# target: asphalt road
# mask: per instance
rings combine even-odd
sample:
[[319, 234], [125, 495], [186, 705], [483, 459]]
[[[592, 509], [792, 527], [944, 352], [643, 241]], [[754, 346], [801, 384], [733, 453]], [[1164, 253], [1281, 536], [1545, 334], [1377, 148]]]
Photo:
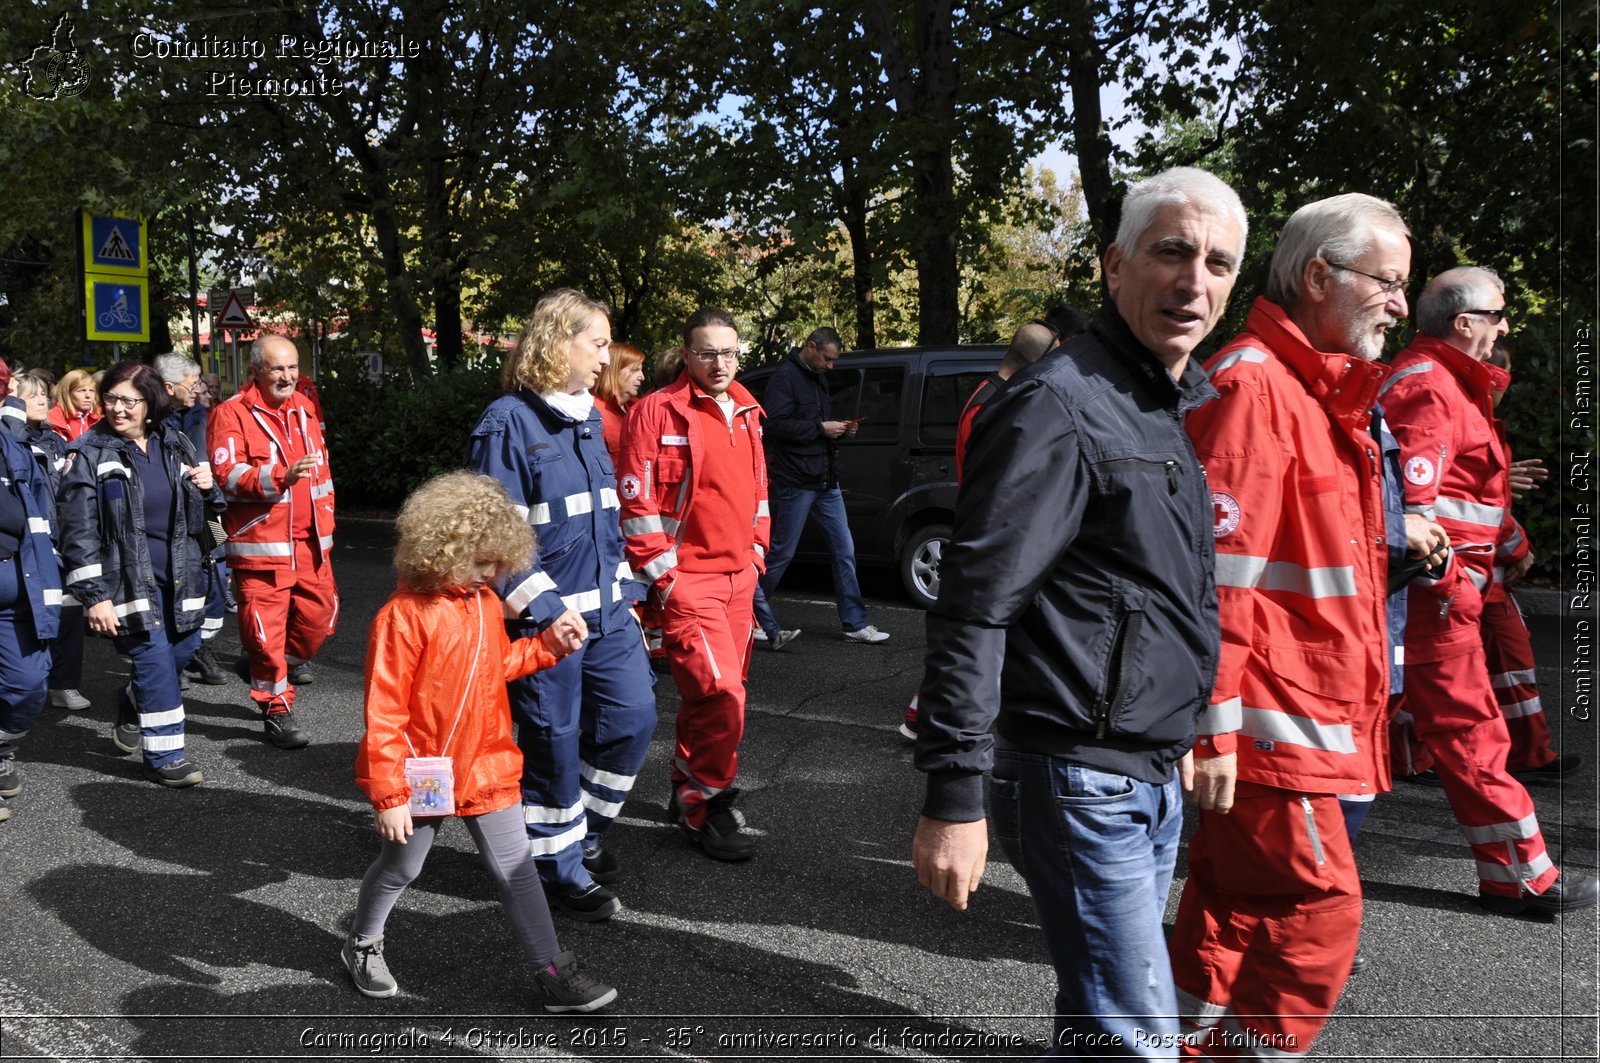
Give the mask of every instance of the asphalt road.
[[[997, 853], [970, 911], [953, 913], [917, 887], [907, 860], [921, 786], [895, 725], [920, 677], [921, 621], [886, 576], [868, 575], [873, 621], [895, 637], [874, 648], [840, 641], [823, 569], [799, 568], [779, 599], [779, 616], [806, 633], [783, 654], [757, 653], [741, 765], [742, 806], [762, 848], [748, 865], [719, 865], [691, 850], [661, 818], [676, 698], [669, 679], [658, 684], [661, 723], [637, 792], [611, 836], [627, 876], [616, 886], [625, 910], [603, 925], [556, 920], [563, 942], [622, 993], [609, 1014], [575, 1021], [534, 1014], [531, 981], [466, 832], [453, 823], [388, 924], [388, 955], [403, 992], [379, 1002], [355, 994], [336, 956], [360, 876], [378, 846], [369, 811], [352, 780], [366, 626], [393, 585], [383, 527], [345, 523], [336, 557], [344, 615], [300, 701], [314, 744], [288, 753], [264, 744], [242, 683], [189, 690], [189, 755], [208, 775], [204, 786], [174, 793], [151, 784], [109, 742], [109, 704], [127, 669], [104, 643], [91, 644], [85, 688], [96, 708], [81, 714], [49, 709], [21, 755], [26, 785], [0, 838], [0, 1059], [632, 1058], [749, 1060], [783, 1058], [1032, 1058], [1049, 1035], [1053, 982], [1026, 889]], [[1440, 791], [1406, 785], [1378, 802], [1357, 847], [1368, 899], [1363, 944], [1372, 964], [1349, 985], [1313, 1059], [1596, 1059], [1596, 915], [1589, 911], [1557, 923], [1489, 916], [1473, 906], [1473, 865]], [[1534, 791], [1551, 854], [1564, 868], [1593, 873], [1597, 861], [1596, 722], [1573, 719], [1557, 703], [1570, 627], [1535, 618], [1546, 702], [1563, 748], [1585, 752], [1589, 764], [1564, 787]], [[230, 629], [220, 645], [231, 656], [238, 642]]]

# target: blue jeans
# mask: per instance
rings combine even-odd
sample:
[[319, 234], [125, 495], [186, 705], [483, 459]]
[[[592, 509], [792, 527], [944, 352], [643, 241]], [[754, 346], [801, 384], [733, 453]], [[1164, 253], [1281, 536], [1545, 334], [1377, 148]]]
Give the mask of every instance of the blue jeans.
[[1160, 786], [1072, 764], [1055, 757], [996, 748], [990, 790], [993, 828], [1008, 858], [1028, 883], [1058, 978], [1054, 1048], [1046, 1055], [1085, 1059], [1177, 1059], [1177, 1005], [1162, 923], [1181, 833], [1182, 807], [1177, 774]]
[[771, 496], [773, 507], [771, 546], [766, 555], [766, 570], [759, 583], [761, 593], [755, 597], [756, 621], [769, 638], [776, 638], [780, 627], [766, 599], [774, 593], [795, 552], [808, 515], [813, 515], [825, 537], [832, 557], [834, 587], [842, 630], [848, 632], [867, 627], [868, 619], [856, 573], [853, 541], [848, 525], [841, 491], [837, 488], [820, 490], [772, 485]]

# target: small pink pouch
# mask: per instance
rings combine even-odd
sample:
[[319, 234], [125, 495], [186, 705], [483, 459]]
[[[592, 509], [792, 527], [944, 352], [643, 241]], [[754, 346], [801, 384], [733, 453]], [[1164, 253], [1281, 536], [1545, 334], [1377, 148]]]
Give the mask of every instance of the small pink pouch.
[[440, 816], [453, 815], [455, 811], [454, 794], [453, 761], [448, 756], [435, 757], [410, 757], [404, 761], [404, 774], [411, 791], [409, 807], [413, 816]]

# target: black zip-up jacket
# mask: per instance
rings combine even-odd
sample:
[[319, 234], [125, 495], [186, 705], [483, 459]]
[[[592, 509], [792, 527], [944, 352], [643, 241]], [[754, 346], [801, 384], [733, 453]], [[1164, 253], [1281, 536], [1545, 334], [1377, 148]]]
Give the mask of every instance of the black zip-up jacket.
[[801, 352], [797, 350], [772, 374], [762, 399], [764, 414], [763, 430], [769, 481], [778, 485], [819, 490], [836, 487], [839, 479], [837, 445], [823, 434], [821, 423], [831, 419], [831, 396], [823, 376], [809, 368], [801, 360]]
[[[68, 446], [69, 463], [58, 496], [65, 587], [85, 608], [111, 599], [120, 622], [119, 635], [160, 629], [164, 622], [157, 609], [156, 584], [145, 531], [144, 495], [128, 449], [138, 445], [114, 433], [103, 420]], [[184, 472], [197, 461], [192, 442], [176, 428], [161, 422], [150, 433], [159, 436], [175, 498], [171, 529], [171, 585], [165, 589], [172, 599], [175, 629], [183, 633], [202, 625], [207, 586], [198, 536], [208, 504], [218, 510], [225, 504], [219, 487], [202, 494]]]
[[1096, 316], [1089, 331], [1017, 375], [978, 415], [965, 466], [951, 543], [943, 558], [940, 595], [928, 615], [926, 674], [919, 694], [922, 720], [914, 764], [929, 775], [923, 814], [944, 821], [983, 819], [982, 775], [991, 768], [995, 743], [1159, 785], [1194, 742], [1194, 724], [1213, 686], [1220, 642], [1209, 487], [1182, 425], [1186, 413], [1217, 395], [1194, 359], [1176, 382], [1109, 305]]

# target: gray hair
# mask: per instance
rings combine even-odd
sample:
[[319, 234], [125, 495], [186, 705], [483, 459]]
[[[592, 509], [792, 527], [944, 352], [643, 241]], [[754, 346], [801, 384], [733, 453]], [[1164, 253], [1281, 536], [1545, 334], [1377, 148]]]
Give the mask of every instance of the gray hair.
[[1479, 309], [1491, 290], [1504, 294], [1505, 289], [1503, 280], [1492, 270], [1483, 267], [1467, 266], [1453, 268], [1435, 277], [1417, 300], [1416, 317], [1419, 333], [1442, 339], [1451, 337], [1454, 319], [1466, 310]]
[[197, 374], [201, 371], [199, 364], [191, 358], [176, 352], [169, 352], [157, 356], [153, 359], [152, 366], [164, 382], [178, 384], [191, 374]]
[[1320, 200], [1301, 207], [1286, 221], [1273, 255], [1265, 294], [1268, 299], [1284, 307], [1291, 306], [1301, 294], [1299, 288], [1306, 264], [1316, 258], [1346, 266], [1358, 260], [1371, 249], [1375, 229], [1387, 228], [1409, 237], [1411, 233], [1393, 204], [1366, 194], [1349, 193]]
[[1241, 255], [1248, 231], [1248, 222], [1244, 208], [1236, 192], [1227, 184], [1209, 172], [1194, 167], [1176, 167], [1157, 174], [1131, 186], [1125, 197], [1115, 243], [1127, 254], [1131, 254], [1138, 239], [1151, 225], [1157, 212], [1164, 207], [1194, 204], [1206, 210], [1231, 218], [1239, 227]]
[[289, 344], [296, 352], [298, 358], [298, 349], [288, 337], [276, 334], [263, 333], [252, 342], [250, 349], [248, 367], [252, 375], [259, 373], [264, 369], [267, 344], [274, 340], [280, 340]]

